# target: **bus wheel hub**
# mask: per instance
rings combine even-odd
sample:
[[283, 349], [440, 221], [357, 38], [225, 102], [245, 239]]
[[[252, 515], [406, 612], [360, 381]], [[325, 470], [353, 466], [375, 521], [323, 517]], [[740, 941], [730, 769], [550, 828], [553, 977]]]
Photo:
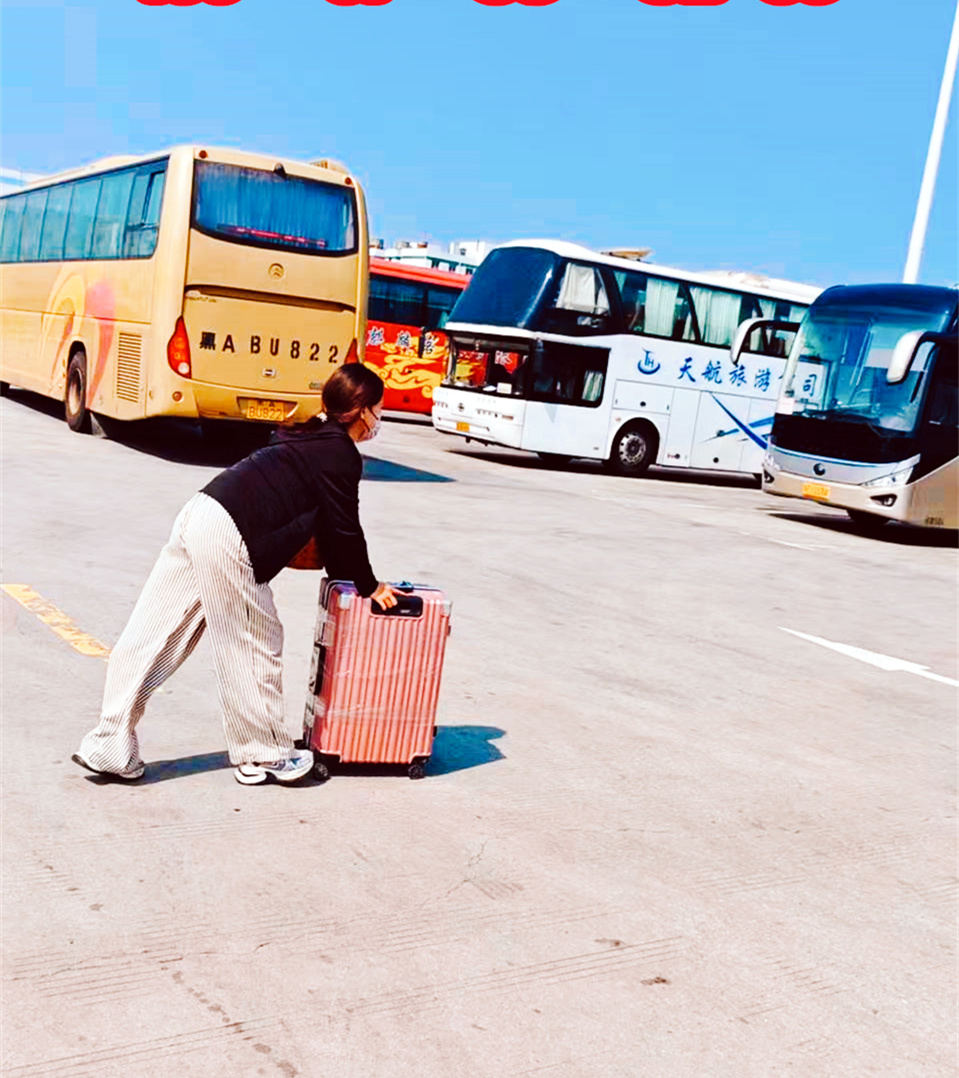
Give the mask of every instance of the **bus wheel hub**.
[[620, 453], [621, 459], [628, 464], [634, 464], [643, 457], [645, 450], [645, 440], [637, 433], [632, 433], [625, 438], [621, 444]]

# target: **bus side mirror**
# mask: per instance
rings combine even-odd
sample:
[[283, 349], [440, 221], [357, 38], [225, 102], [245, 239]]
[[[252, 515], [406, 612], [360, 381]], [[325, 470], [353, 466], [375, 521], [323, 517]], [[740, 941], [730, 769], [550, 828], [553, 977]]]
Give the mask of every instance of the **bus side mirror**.
[[775, 332], [781, 331], [796, 332], [799, 328], [799, 323], [762, 318], [753, 318], [741, 323], [737, 330], [730, 348], [730, 357], [733, 364], [738, 366], [742, 354], [749, 339], [753, 332], [758, 329], [769, 329]]
[[897, 341], [885, 375], [887, 384], [899, 384], [906, 378], [914, 361], [920, 346], [924, 343], [937, 339], [938, 335], [921, 330], [914, 330], [906, 333]]

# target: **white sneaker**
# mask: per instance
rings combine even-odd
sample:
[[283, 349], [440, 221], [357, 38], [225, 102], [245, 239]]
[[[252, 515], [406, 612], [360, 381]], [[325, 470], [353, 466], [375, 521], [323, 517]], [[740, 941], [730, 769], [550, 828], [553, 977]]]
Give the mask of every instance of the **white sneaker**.
[[265, 783], [271, 778], [280, 783], [292, 783], [306, 776], [313, 768], [313, 753], [308, 750], [294, 750], [289, 758], [275, 763], [241, 764], [235, 770], [235, 778], [239, 783], [247, 785], [256, 785]]

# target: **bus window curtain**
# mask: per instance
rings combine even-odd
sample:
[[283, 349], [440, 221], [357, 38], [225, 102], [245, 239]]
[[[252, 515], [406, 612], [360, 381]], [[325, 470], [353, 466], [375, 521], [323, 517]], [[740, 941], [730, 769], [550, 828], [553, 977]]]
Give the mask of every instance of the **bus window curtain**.
[[326, 251], [351, 250], [355, 244], [355, 227], [351, 202], [345, 190], [291, 177], [283, 179], [272, 173], [207, 163], [198, 173], [196, 217], [199, 225], [215, 232], [235, 229], [288, 240], [293, 247], [297, 241], [311, 243]]
[[740, 315], [743, 299], [739, 293], [733, 293], [692, 285], [691, 290], [702, 338], [705, 343], [725, 346], [731, 343], [740, 322]]
[[646, 305], [645, 332], [654, 336], [673, 337], [673, 332], [679, 287], [676, 282], [664, 279], [649, 278], [646, 287]]
[[569, 263], [566, 268], [563, 280], [556, 303], [556, 308], [592, 315], [606, 315], [609, 311], [609, 302], [602, 279], [593, 267]]

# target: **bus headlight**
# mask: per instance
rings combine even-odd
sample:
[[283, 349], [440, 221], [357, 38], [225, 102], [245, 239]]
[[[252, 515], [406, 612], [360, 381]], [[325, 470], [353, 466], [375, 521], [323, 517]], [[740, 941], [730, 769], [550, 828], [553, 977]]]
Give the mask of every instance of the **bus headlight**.
[[861, 485], [865, 488], [878, 488], [901, 487], [906, 485], [913, 471], [913, 466], [901, 470], [866, 482]]

